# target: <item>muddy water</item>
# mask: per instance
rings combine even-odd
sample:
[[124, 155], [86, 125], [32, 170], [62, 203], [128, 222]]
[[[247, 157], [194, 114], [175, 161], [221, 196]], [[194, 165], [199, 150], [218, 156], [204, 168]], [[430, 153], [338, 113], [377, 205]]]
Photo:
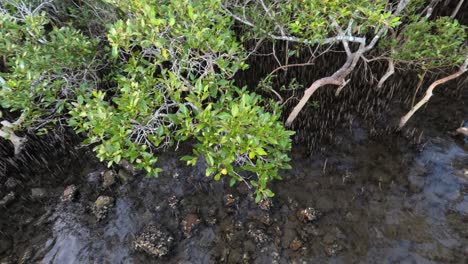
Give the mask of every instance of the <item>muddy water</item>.
[[[156, 180], [137, 175], [126, 181], [120, 180], [110, 188], [102, 188], [100, 173], [105, 170], [86, 148], [76, 149], [67, 139], [55, 138], [49, 139], [49, 143], [32, 148], [15, 169], [0, 178], [3, 184], [7, 177], [15, 177], [22, 182], [15, 190], [15, 200], [6, 207], [0, 207], [0, 263], [268, 263], [468, 263], [468, 146], [464, 140], [447, 135], [450, 125], [433, 122], [429, 113], [423, 126], [426, 135], [419, 146], [411, 145], [406, 138], [398, 134], [371, 139], [365, 129], [357, 127], [350, 133], [346, 132], [340, 145], [320, 154], [309, 155], [299, 146], [294, 147], [292, 170], [283, 173], [284, 180], [274, 184], [273, 189], [276, 194], [269, 210], [262, 210], [255, 204], [248, 188], [242, 184], [233, 189], [221, 182], [215, 182], [204, 176], [202, 162], [193, 168], [186, 167], [179, 159], [188, 149], [182, 149], [178, 154], [168, 153], [160, 156], [160, 165], [166, 171]], [[175, 239], [168, 254], [160, 259], [134, 250], [134, 241], [149, 223], [157, 224]], [[91, 208], [99, 195], [111, 196], [116, 200], [104, 221], [97, 221]], [[60, 198], [65, 187], [73, 183], [79, 188], [79, 195], [75, 202], [62, 202]], [[32, 197], [30, 189], [39, 187], [45, 190], [45, 195]], [[4, 186], [0, 189], [2, 197], [8, 192]], [[308, 222], [304, 212], [312, 214]], [[195, 224], [187, 229], [187, 221]], [[459, 113], [466, 114], [466, 108]]]
[[[399, 137], [390, 137], [385, 140], [371, 140], [363, 132], [354, 134], [352, 139], [338, 151], [309, 156], [296, 147], [293, 153], [293, 170], [284, 173], [285, 180], [274, 185], [275, 196], [270, 211], [260, 210], [244, 185], [233, 189], [203, 177], [203, 163], [194, 168], [186, 168], [173, 153], [161, 156], [161, 164], [166, 172], [158, 179], [148, 179], [138, 174], [134, 180], [119, 183], [110, 189], [101, 189], [98, 173], [104, 169], [92, 160], [92, 154], [84, 151], [72, 159], [57, 161], [57, 166], [68, 168], [61, 172], [64, 179], [74, 175], [68, 183], [76, 183], [81, 193], [77, 201], [67, 204], [59, 200], [64, 186], [55, 182], [42, 184], [49, 194], [43, 201], [32, 201], [25, 193], [6, 209], [2, 207], [2, 240], [9, 240], [9, 247], [2, 252], [3, 259], [47, 263], [295, 263], [466, 263], [468, 252], [468, 148], [462, 141], [447, 136], [431, 138], [421, 151], [407, 147], [406, 140]], [[168, 255], [159, 259], [134, 251], [131, 243], [148, 223], [157, 223], [169, 231], [177, 241]], [[116, 201], [106, 220], [96, 221], [91, 208], [98, 195], [112, 195]], [[199, 220], [189, 234], [183, 233], [183, 221], [188, 215], [195, 215]], [[318, 219], [304, 222], [300, 212], [307, 207], [320, 212]]]

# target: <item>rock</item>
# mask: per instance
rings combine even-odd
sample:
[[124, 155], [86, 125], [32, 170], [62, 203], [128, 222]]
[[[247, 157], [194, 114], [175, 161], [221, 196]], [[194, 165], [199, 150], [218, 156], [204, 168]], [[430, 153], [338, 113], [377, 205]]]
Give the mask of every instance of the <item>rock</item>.
[[188, 238], [191, 236], [192, 232], [196, 226], [200, 223], [200, 220], [196, 214], [188, 214], [186, 216], [182, 222], [182, 226], [184, 235]]
[[13, 192], [11, 192], [9, 193], [2, 198], [2, 200], [0, 200], [0, 206], [2, 206], [6, 207], [10, 205], [15, 199], [15, 193]]
[[101, 177], [101, 172], [97, 171], [89, 173], [86, 177], [87, 181], [87, 182], [92, 185], [94, 186], [92, 187], [99, 185], [100, 175]]
[[114, 171], [110, 170], [108, 170], [104, 172], [102, 178], [102, 188], [106, 189], [111, 187], [111, 186], [115, 184], [116, 178], [115, 180], [115, 175]]
[[175, 209], [176, 208], [178, 203], [179, 203], [179, 201], [177, 197], [178, 196], [172, 195], [174, 196], [169, 197], [168, 201], [168, 205], [173, 209]]
[[212, 207], [214, 208], [209, 208], [207, 213], [207, 217], [204, 218], [206, 223], [206, 224], [211, 225], [211, 226], [216, 224], [217, 222], [217, 212], [218, 212], [216, 207]]
[[78, 188], [74, 185], [73, 184], [68, 186], [67, 186], [64, 191], [62, 196], [61, 199], [64, 202], [69, 202], [73, 201], [76, 197], [78, 192]]
[[226, 194], [224, 198], [225, 202], [225, 206], [229, 207], [234, 206], [237, 201], [237, 199], [231, 194]]
[[94, 204], [93, 208], [93, 212], [98, 220], [100, 220], [104, 219], [107, 215], [109, 210], [113, 204], [114, 203], [114, 199], [112, 197], [106, 196], [99, 196]]
[[333, 244], [325, 246], [325, 252], [329, 257], [334, 256], [342, 250], [342, 248], [339, 244], [335, 243], [333, 243]]
[[132, 176], [132, 175], [125, 170], [124, 169], [120, 169], [118, 172], [118, 177], [122, 182], [126, 182], [130, 180]]
[[[128, 161], [124, 159], [120, 159], [122, 160], [119, 163], [120, 167], [127, 172], [129, 176], [133, 176], [135, 174], [135, 170], [132, 164]], [[119, 171], [120, 173], [120, 170]]]
[[294, 251], [295, 251], [299, 250], [302, 246], [302, 242], [297, 238], [296, 238], [291, 242], [290, 247], [290, 249]]
[[258, 216], [258, 220], [265, 225], [270, 226], [272, 224], [272, 220], [269, 213], [265, 212], [263, 213]]
[[259, 204], [258, 204], [261, 209], [266, 211], [270, 209], [272, 205], [272, 203], [271, 199], [264, 199], [260, 201]]
[[5, 183], [4, 186], [8, 189], [6, 190], [11, 190], [15, 188], [20, 184], [22, 183], [18, 180], [12, 177], [9, 177]]
[[262, 244], [268, 241], [269, 239], [269, 238], [265, 232], [263, 230], [256, 228], [255, 227], [253, 224], [249, 224], [247, 234], [253, 239], [255, 243], [260, 244]]
[[303, 222], [312, 222], [317, 221], [322, 214], [319, 210], [311, 207], [309, 207], [298, 211], [297, 216], [298, 219]]
[[32, 188], [31, 191], [31, 198], [35, 200], [39, 200], [43, 199], [47, 197], [47, 193], [46, 189], [42, 188]]
[[156, 257], [160, 257], [164, 256], [168, 254], [173, 244], [174, 239], [169, 232], [159, 227], [154, 224], [150, 224], [145, 227], [143, 231], [136, 239], [133, 244], [135, 250], [139, 251], [144, 252], [151, 255]]
[[353, 174], [348, 171], [347, 170], [343, 176], [342, 175], [342, 180], [343, 184], [351, 184], [355, 182], [354, 178], [355, 178]]

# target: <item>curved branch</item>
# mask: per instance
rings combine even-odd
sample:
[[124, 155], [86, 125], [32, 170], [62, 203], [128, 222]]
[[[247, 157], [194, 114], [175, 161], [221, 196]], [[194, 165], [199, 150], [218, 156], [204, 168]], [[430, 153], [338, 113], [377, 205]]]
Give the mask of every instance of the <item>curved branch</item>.
[[310, 98], [319, 88], [329, 84], [339, 86], [341, 87], [338, 90], [336, 96], [347, 83], [345, 79], [352, 71], [355, 67], [361, 56], [364, 49], [362, 44], [359, 50], [349, 56], [343, 66], [331, 76], [325, 77], [320, 79], [316, 81], [305, 91], [303, 96], [288, 117], [285, 125], [290, 126]]
[[343, 80], [336, 77], [331, 76], [329, 77], [325, 77], [318, 80], [313, 83], [305, 92], [303, 96], [299, 102], [295, 107], [288, 117], [286, 122], [286, 126], [290, 126], [309, 99], [320, 87], [330, 84], [335, 85], [341, 85], [343, 82]]
[[408, 121], [414, 114], [417, 111], [425, 104], [429, 101], [433, 94], [434, 89], [438, 86], [449, 81], [457, 78], [467, 71], [468, 61], [468, 56], [465, 61], [458, 71], [450, 75], [443, 78], [437, 80], [432, 83], [427, 90], [424, 97], [404, 116], [401, 118], [398, 129], [399, 128], [400, 129], [405, 126]]
[[388, 61], [388, 68], [386, 72], [381, 78], [378, 83], [377, 88], [380, 89], [383, 85], [385, 81], [395, 73], [394, 62], [395, 61], [391, 58], [389, 58]]

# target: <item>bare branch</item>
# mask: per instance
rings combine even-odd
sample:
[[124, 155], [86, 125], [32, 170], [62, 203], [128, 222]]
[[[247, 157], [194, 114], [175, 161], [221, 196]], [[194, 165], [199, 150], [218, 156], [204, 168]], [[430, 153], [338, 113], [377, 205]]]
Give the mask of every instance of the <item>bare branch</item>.
[[451, 17], [453, 20], [456, 16], [462, 5], [464, 1], [465, 0], [460, 0], [457, 6], [454, 10], [451, 15]]
[[400, 129], [405, 126], [408, 121], [414, 114], [417, 111], [425, 104], [429, 101], [433, 94], [434, 89], [438, 86], [449, 81], [457, 78], [467, 71], [468, 61], [468, 56], [467, 56], [463, 64], [458, 71], [450, 75], [443, 78], [437, 80], [432, 83], [427, 90], [424, 97], [404, 116], [401, 119], [399, 125], [399, 129]]
[[386, 72], [381, 78], [378, 83], [377, 88], [380, 89], [383, 85], [385, 81], [395, 73], [394, 64], [394, 60], [391, 58], [389, 58], [388, 61], [388, 68]]

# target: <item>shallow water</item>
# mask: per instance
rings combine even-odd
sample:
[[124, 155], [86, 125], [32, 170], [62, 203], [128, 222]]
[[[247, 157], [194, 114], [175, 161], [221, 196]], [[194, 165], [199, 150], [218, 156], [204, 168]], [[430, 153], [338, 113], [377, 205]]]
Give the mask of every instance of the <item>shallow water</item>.
[[[201, 162], [195, 167], [187, 167], [178, 159], [190, 150], [184, 145], [178, 153], [169, 152], [159, 156], [159, 164], [164, 170], [160, 178], [155, 179], [137, 175], [127, 182], [119, 181], [109, 189], [101, 188], [100, 173], [105, 169], [87, 148], [78, 148], [78, 139], [53, 134], [44, 139], [34, 139], [18, 160], [0, 156], [0, 168], [7, 168], [5, 173], [0, 169], [0, 199], [7, 194], [6, 183], [8, 177], [13, 177], [22, 182], [14, 190], [16, 199], [8, 207], [0, 207], [0, 263], [455, 263], [468, 263], [468, 141], [447, 134], [454, 130], [462, 119], [468, 120], [466, 97], [447, 106], [443, 99], [434, 98], [428, 108], [417, 115], [412, 123], [424, 131], [424, 136], [419, 140], [419, 132], [398, 134], [384, 134], [370, 137], [368, 131], [355, 122], [352, 131], [342, 131], [336, 135], [341, 143], [319, 154], [307, 155], [306, 146], [295, 146], [292, 155], [292, 170], [283, 172], [284, 180], [273, 184], [275, 195], [270, 211], [261, 210], [254, 202], [250, 190], [243, 184], [230, 189], [226, 184], [204, 177], [204, 166]], [[168, 255], [160, 259], [133, 250], [133, 242], [149, 223], [156, 223], [170, 233], [175, 242]], [[106, 219], [98, 222], [92, 211], [93, 205], [99, 195], [108, 195], [116, 200]], [[66, 186], [74, 184], [80, 189], [76, 202], [62, 202], [60, 198]], [[316, 221], [303, 222], [299, 212], [307, 208], [322, 212]], [[191, 218], [199, 220], [191, 232], [184, 232], [184, 221]], [[45, 188], [45, 197], [31, 199], [31, 188]], [[405, 138], [405, 134], [414, 134], [415, 140]], [[0, 154], [6, 153], [4, 145], [0, 144]]]
[[[2, 257], [44, 263], [303, 263], [466, 263], [468, 256], [468, 151], [463, 142], [447, 136], [430, 138], [422, 151], [408, 148], [406, 140], [393, 136], [383, 140], [368, 139], [366, 135], [358, 134], [337, 149], [318, 155], [305, 155], [298, 145], [293, 153], [293, 170], [284, 173], [285, 179], [274, 184], [275, 197], [270, 211], [263, 211], [256, 206], [248, 189], [241, 185], [233, 189], [203, 176], [203, 163], [194, 168], [185, 167], [176, 154], [165, 154], [159, 160], [165, 171], [159, 179], [145, 178], [141, 175], [127, 183], [119, 183], [111, 189], [103, 190], [98, 183], [98, 173], [105, 168], [93, 161], [92, 154], [84, 150], [74, 157], [55, 160], [50, 173], [77, 184], [81, 193], [77, 202], [61, 203], [60, 196], [66, 184], [60, 181], [48, 182], [42, 184], [50, 193], [49, 197], [39, 202], [33, 201], [25, 194], [6, 209], [2, 209], [2, 239], [10, 241], [9, 248], [2, 252]], [[134, 251], [132, 245], [135, 238], [148, 223], [158, 223], [174, 236], [176, 242], [167, 257], [159, 259]], [[105, 220], [98, 222], [90, 209], [97, 196], [104, 194], [113, 196], [117, 201]], [[309, 206], [323, 213], [317, 221], [305, 223], [299, 220], [297, 212]], [[194, 214], [201, 220], [189, 237], [183, 234], [182, 221], [189, 214]], [[231, 193], [237, 200], [227, 207], [225, 197]], [[177, 204], [171, 208], [168, 200], [172, 195], [176, 197]], [[60, 166], [60, 174], [52, 171]], [[294, 240], [298, 241], [297, 247], [291, 246]]]

